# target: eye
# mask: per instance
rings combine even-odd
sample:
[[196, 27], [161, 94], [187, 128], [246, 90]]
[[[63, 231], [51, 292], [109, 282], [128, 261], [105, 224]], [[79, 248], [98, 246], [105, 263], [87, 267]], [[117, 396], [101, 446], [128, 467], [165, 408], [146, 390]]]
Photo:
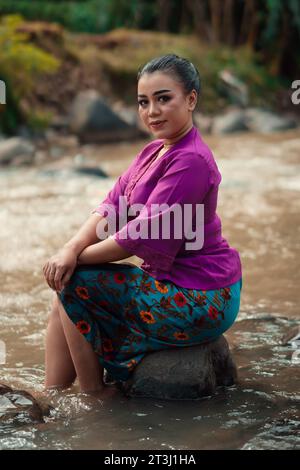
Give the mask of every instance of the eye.
[[166, 102], [170, 100], [170, 97], [166, 95], [162, 95], [157, 99], [161, 100], [160, 99], [164, 102]]
[[146, 102], [146, 100], [141, 99], [143, 100], [139, 100], [138, 103], [141, 107], [142, 106], [144, 105], [142, 104]]
[[[158, 97], [157, 100], [162, 102], [166, 102], [170, 100], [171, 98], [170, 96], [166, 95], [162, 95]], [[142, 99], [138, 101], [138, 104], [142, 107], [144, 107], [148, 102], [147, 100], [143, 99]]]

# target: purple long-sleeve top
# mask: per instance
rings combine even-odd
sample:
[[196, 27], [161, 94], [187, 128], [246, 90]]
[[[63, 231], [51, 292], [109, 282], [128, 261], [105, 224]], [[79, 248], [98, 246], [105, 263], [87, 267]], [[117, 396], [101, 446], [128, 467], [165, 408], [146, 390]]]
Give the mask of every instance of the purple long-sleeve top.
[[[122, 196], [126, 202], [127, 223], [120, 225], [118, 221], [115, 230], [111, 237], [128, 252], [143, 259], [142, 269], [158, 280], [169, 280], [182, 287], [206, 290], [224, 288], [238, 281], [242, 276], [241, 262], [238, 251], [229, 245], [222, 235], [221, 221], [216, 212], [219, 185], [221, 181], [221, 176], [211, 150], [203, 141], [197, 128], [193, 126], [191, 130], [180, 140], [175, 143], [164, 155], [152, 163], [163, 146], [163, 142], [160, 138], [147, 144], [137, 156], [129, 167], [119, 178], [107, 196], [94, 211], [105, 217], [110, 223], [112, 214], [107, 205], [115, 210], [116, 215], [120, 215], [119, 197]], [[169, 220], [173, 220], [170, 214], [175, 206], [183, 208], [188, 204], [192, 210], [187, 221], [194, 232], [199, 229], [205, 235], [200, 248], [187, 248], [186, 242], [191, 242], [192, 238], [184, 230], [183, 221], [178, 225], [178, 221], [170, 224], [170, 232], [168, 237], [163, 236], [162, 225], [158, 228], [158, 235], [138, 238], [132, 235], [131, 229], [142, 227], [150, 229], [151, 222], [155, 228], [163, 216], [170, 216]], [[142, 203], [142, 209], [134, 215], [129, 215], [131, 206]], [[165, 210], [152, 213], [153, 204], [165, 205]], [[205, 220], [196, 217], [197, 209], [201, 203]], [[177, 232], [181, 225], [181, 235]]]

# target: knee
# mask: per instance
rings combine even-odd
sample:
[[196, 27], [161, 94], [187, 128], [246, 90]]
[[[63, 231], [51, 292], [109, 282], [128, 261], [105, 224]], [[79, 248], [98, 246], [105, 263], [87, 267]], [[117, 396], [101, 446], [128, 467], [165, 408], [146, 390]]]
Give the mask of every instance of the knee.
[[52, 307], [50, 313], [48, 317], [48, 322], [56, 321], [60, 321], [59, 306], [59, 299], [57, 294], [55, 291], [52, 302]]

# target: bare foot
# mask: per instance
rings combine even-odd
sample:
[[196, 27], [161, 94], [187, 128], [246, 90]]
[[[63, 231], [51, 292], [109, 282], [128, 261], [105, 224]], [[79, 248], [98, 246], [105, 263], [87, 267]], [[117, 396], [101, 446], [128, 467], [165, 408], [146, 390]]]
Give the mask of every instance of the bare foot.
[[70, 390], [73, 385], [74, 384], [67, 384], [69, 385], [61, 386], [60, 385], [54, 386], [49, 386], [45, 387], [42, 391], [38, 391], [33, 393], [34, 397], [38, 400], [46, 400], [46, 399], [55, 397], [56, 395], [65, 391]]
[[82, 393], [84, 393], [92, 397], [101, 399], [102, 400], [107, 399], [113, 397], [117, 394], [121, 392], [119, 390], [116, 386], [112, 385], [108, 385], [110, 386], [103, 386], [97, 390], [91, 391], [82, 391]]

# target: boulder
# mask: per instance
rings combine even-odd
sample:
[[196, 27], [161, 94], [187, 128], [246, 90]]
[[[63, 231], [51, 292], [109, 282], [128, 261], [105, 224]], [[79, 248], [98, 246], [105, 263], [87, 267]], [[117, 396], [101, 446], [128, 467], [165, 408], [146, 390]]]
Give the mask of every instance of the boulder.
[[212, 128], [211, 130], [213, 134], [225, 134], [243, 131], [247, 131], [248, 129], [246, 124], [245, 115], [244, 111], [239, 109], [230, 109], [222, 115], [217, 116], [213, 119]]
[[44, 423], [44, 416], [48, 416], [51, 408], [47, 405], [43, 405], [40, 403], [27, 391], [14, 389], [6, 385], [0, 384], [0, 425], [18, 425], [40, 423]]
[[121, 119], [131, 125], [136, 126], [138, 127], [139, 125], [138, 112], [137, 114], [136, 106], [129, 106], [124, 103], [120, 101], [113, 103], [112, 109]]
[[144, 133], [134, 125], [127, 123], [112, 110], [98, 92], [94, 90], [89, 90], [78, 93], [71, 107], [69, 118], [69, 129], [78, 136], [81, 142], [90, 143], [115, 142], [118, 140], [124, 140], [143, 137]]
[[201, 133], [206, 134], [210, 134], [212, 129], [213, 118], [211, 117], [198, 112], [194, 112], [193, 119], [194, 123]]
[[297, 124], [295, 120], [289, 117], [281, 116], [259, 108], [250, 108], [245, 111], [245, 123], [248, 129], [255, 132], [264, 133], [269, 133], [291, 129], [296, 128]]
[[224, 95], [228, 97], [231, 102], [240, 106], [245, 107], [249, 104], [249, 93], [247, 85], [234, 75], [230, 70], [224, 69], [219, 74], [220, 90]]
[[147, 354], [139, 365], [134, 370], [131, 378], [125, 382], [118, 384], [125, 394], [130, 397], [142, 397], [171, 400], [173, 399], [180, 400], [197, 399], [211, 395], [215, 392], [217, 386], [231, 386], [236, 382], [237, 376], [237, 370], [229, 349], [228, 343], [224, 336], [220, 336], [219, 338], [209, 343], [197, 346], [177, 348], [154, 352]]
[[31, 142], [23, 138], [19, 137], [13, 137], [0, 141], [0, 164], [7, 164], [12, 163], [14, 164], [22, 162], [23, 163], [30, 163], [33, 161], [34, 157], [35, 148]]

